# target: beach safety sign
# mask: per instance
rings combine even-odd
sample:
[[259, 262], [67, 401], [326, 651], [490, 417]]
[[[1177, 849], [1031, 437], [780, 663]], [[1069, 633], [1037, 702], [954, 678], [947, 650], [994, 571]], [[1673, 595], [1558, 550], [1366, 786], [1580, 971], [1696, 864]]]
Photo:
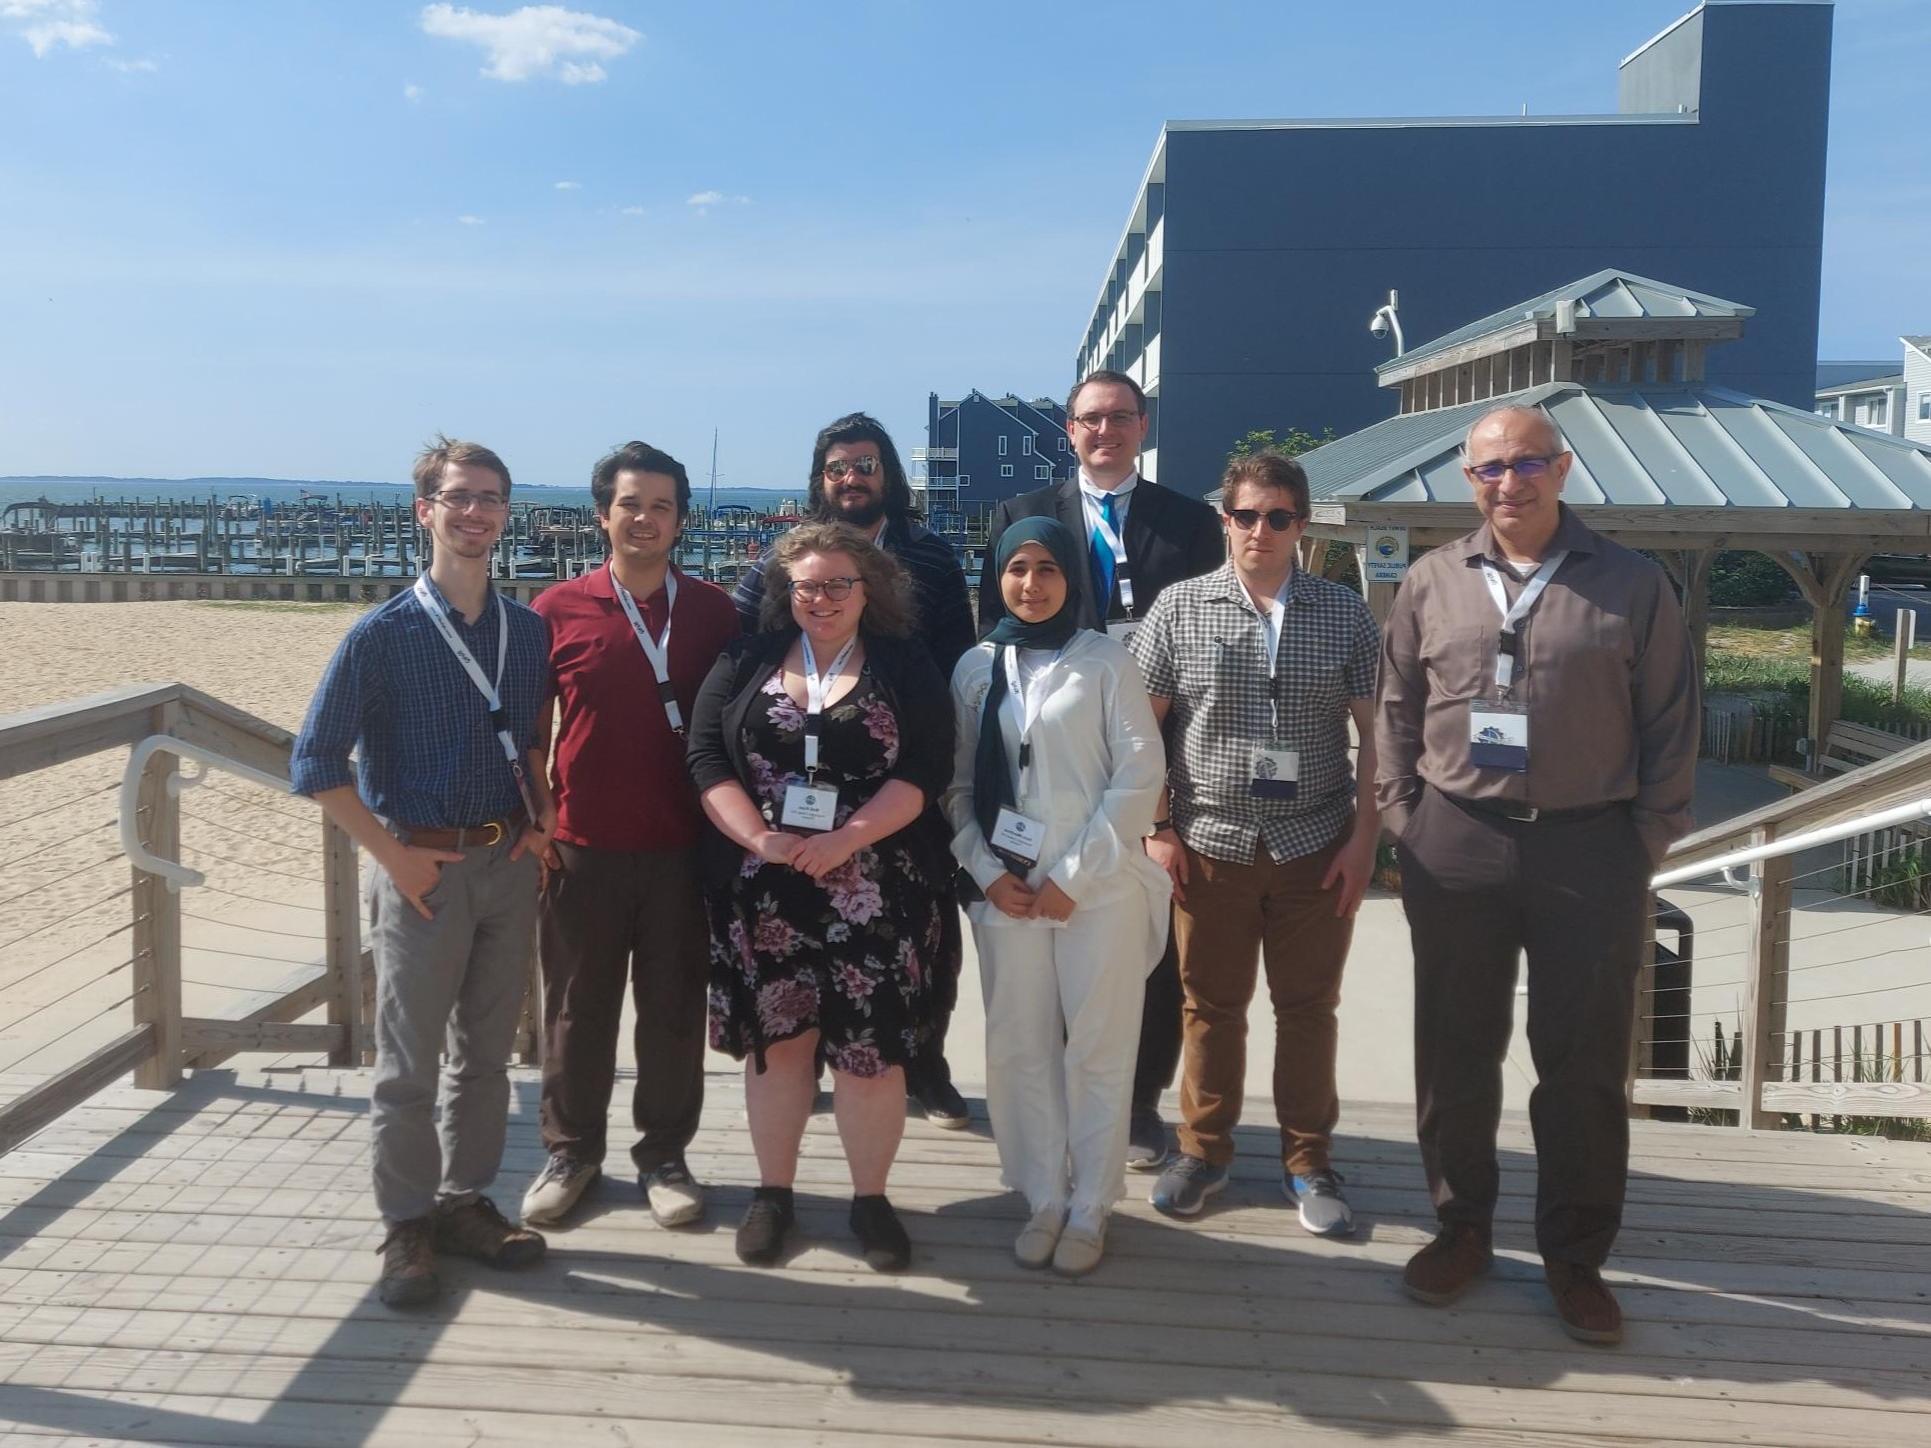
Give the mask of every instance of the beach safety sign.
[[1409, 534], [1407, 526], [1383, 526], [1368, 530], [1364, 553], [1364, 582], [1371, 584], [1399, 584], [1405, 576], [1409, 563]]

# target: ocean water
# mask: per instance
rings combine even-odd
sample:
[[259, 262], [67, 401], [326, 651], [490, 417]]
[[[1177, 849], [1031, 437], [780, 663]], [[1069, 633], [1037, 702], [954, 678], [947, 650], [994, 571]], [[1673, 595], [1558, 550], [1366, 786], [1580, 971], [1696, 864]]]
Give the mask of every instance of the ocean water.
[[[408, 500], [414, 491], [409, 483], [230, 478], [155, 479], [14, 477], [0, 477], [0, 510], [18, 501], [83, 502], [92, 499], [186, 500], [202, 502], [212, 498], [224, 503], [235, 497], [253, 501], [268, 499], [278, 506], [298, 502], [309, 496], [345, 503], [394, 503]], [[592, 500], [588, 488], [517, 484], [512, 499], [523, 506], [589, 506]], [[750, 506], [774, 513], [787, 497], [802, 503], [802, 490], [790, 490], [719, 487], [717, 503]], [[709, 488], [701, 482], [693, 482], [693, 501], [701, 506], [708, 501]]]

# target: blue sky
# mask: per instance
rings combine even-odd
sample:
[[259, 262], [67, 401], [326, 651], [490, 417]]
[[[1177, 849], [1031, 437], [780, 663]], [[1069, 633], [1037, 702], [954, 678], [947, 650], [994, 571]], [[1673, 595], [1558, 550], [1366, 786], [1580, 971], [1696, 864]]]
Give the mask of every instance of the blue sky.
[[[1170, 117], [1424, 115], [1614, 111], [1616, 61], [1689, 8], [1688, 0], [1615, 0], [1584, 6], [1525, 0], [1113, 4], [575, 0], [562, 6], [428, 5], [373, 0], [0, 0], [0, 472], [400, 479], [419, 441], [438, 428], [497, 446], [520, 481], [578, 484], [605, 445], [641, 435], [706, 470], [715, 425], [726, 483], [800, 487], [815, 428], [853, 407], [875, 411], [908, 449], [921, 444], [927, 391], [1062, 392], [1098, 285], [1162, 121]], [[1821, 350], [1830, 357], [1896, 356], [1898, 332], [1931, 330], [1931, 176], [1921, 129], [1931, 6], [1923, 0], [1844, 0], [1837, 6]]]

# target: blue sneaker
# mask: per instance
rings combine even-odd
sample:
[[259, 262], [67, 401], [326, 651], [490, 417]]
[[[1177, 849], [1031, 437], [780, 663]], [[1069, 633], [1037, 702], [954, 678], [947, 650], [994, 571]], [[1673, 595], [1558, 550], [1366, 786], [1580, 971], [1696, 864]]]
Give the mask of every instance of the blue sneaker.
[[1341, 1175], [1331, 1170], [1322, 1170], [1303, 1176], [1283, 1172], [1283, 1191], [1287, 1198], [1298, 1205], [1299, 1220], [1304, 1229], [1313, 1235], [1334, 1237], [1351, 1235], [1354, 1224], [1353, 1212], [1341, 1190]]
[[1209, 1197], [1225, 1188], [1229, 1174], [1228, 1168], [1211, 1164], [1202, 1158], [1178, 1153], [1171, 1160], [1157, 1181], [1149, 1197], [1150, 1205], [1167, 1216], [1190, 1217], [1199, 1213]]

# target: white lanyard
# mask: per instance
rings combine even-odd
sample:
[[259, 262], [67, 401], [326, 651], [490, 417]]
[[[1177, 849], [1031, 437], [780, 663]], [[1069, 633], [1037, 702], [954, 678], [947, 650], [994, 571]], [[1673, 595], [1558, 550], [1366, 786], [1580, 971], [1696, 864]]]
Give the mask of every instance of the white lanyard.
[[671, 731], [681, 735], [684, 731], [684, 722], [669, 678], [668, 653], [678, 584], [675, 570], [668, 571], [666, 578], [666, 620], [661, 639], [652, 639], [634, 598], [617, 578], [613, 563], [610, 570], [610, 579], [614, 592], [653, 671], [660, 696]]
[[[1122, 606], [1130, 618], [1134, 608], [1133, 591], [1126, 550], [1122, 535], [1107, 521], [1103, 504], [1082, 490], [1081, 496], [1092, 525], [1112, 555], [1115, 563], [1115, 580], [1119, 589]], [[1107, 600], [1099, 600], [1099, 612], [1103, 621], [1107, 608]], [[1121, 496], [1116, 493], [1111, 495], [1118, 501]]]
[[1487, 557], [1481, 560], [1485, 582], [1501, 616], [1496, 673], [1497, 689], [1506, 693], [1513, 683], [1516, 649], [1516, 627], [1530, 612], [1553, 576], [1567, 556], [1567, 549], [1552, 554], [1546, 558], [1518, 595], [1513, 605], [1509, 603], [1499, 567]]
[[490, 720], [514, 776], [518, 790], [531, 821], [536, 821], [537, 814], [527, 786], [522, 761], [501, 701], [500, 688], [506, 664], [508, 636], [507, 611], [500, 598], [495, 600], [498, 625], [496, 670], [494, 680], [485, 674], [477, 660], [449, 622], [445, 605], [426, 574], [418, 574], [413, 587], [414, 596], [458, 662], [484, 697]]
[[1031, 762], [1030, 735], [1050, 692], [1048, 685], [1050, 676], [1064, 655], [1065, 646], [1061, 647], [1045, 665], [1035, 672], [1030, 698], [1023, 682], [1017, 662], [1018, 646], [1010, 645], [1003, 649], [1003, 661], [1008, 684], [1008, 696], [1017, 706], [1020, 725], [1019, 771], [1020, 777], [1020, 793], [1024, 793], [1025, 777]]
[[815, 655], [809, 636], [800, 633], [802, 660], [807, 692], [807, 716], [805, 728], [805, 762], [808, 776], [814, 774], [819, 762], [819, 722], [832, 681], [839, 675], [854, 650], [858, 640], [856, 633], [835, 657], [822, 675], [817, 672]]
[[1263, 633], [1263, 650], [1265, 657], [1272, 738], [1279, 739], [1279, 704], [1276, 686], [1279, 654], [1285, 630], [1286, 606], [1292, 591], [1295, 576], [1291, 573], [1274, 596], [1272, 608], [1258, 609]]

